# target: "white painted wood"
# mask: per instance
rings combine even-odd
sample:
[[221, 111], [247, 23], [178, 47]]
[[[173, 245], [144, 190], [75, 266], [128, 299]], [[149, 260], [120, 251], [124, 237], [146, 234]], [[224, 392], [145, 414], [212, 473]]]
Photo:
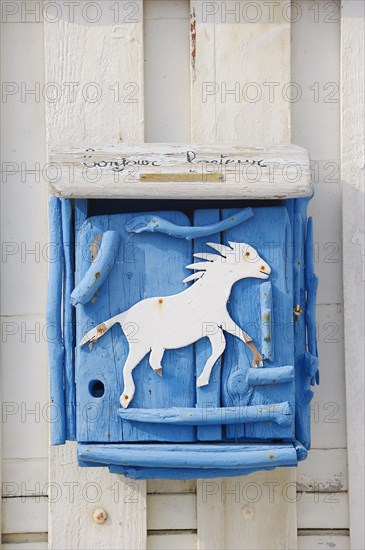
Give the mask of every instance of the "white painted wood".
[[[342, 303], [339, 269], [341, 262], [331, 263], [323, 260], [333, 251], [323, 248], [327, 242], [339, 243], [340, 223], [338, 213], [341, 207], [338, 183], [324, 182], [325, 177], [330, 177], [330, 168], [324, 169], [325, 161], [337, 162], [336, 145], [338, 138], [338, 127], [334, 120], [339, 104], [325, 104], [322, 100], [317, 104], [312, 101], [314, 91], [308, 91], [307, 86], [312, 85], [314, 80], [323, 85], [327, 82], [338, 81], [336, 65], [338, 53], [338, 23], [325, 22], [324, 18], [335, 7], [332, 1], [326, 11], [323, 4], [319, 6], [321, 13], [318, 23], [313, 24], [314, 11], [308, 10], [311, 6], [315, 8], [317, 3], [301, 3], [303, 14], [299, 21], [291, 26], [291, 32], [293, 39], [293, 67], [292, 80], [301, 84], [306, 97], [291, 105], [292, 116], [293, 141], [309, 149], [312, 159], [319, 160], [321, 175], [319, 183], [315, 182], [316, 194], [310, 206], [310, 210], [315, 216], [315, 239], [320, 246], [319, 262], [315, 265], [320, 277], [319, 299], [321, 304]], [[25, 241], [28, 249], [35, 241], [40, 242], [42, 247], [47, 241], [46, 233], [45, 192], [46, 185], [42, 183], [42, 175], [39, 184], [33, 184], [34, 176], [30, 176], [31, 190], [17, 177], [17, 184], [9, 177], [9, 185], [5, 185], [2, 190], [2, 200], [9, 192], [7, 206], [3, 211], [3, 218], [13, 223], [10, 238], [14, 241]], [[24, 104], [17, 100], [11, 104], [11, 110], [5, 113], [6, 104], [2, 106], [3, 118], [3, 137], [12, 136], [11, 145], [6, 151], [6, 160], [29, 160], [31, 169], [36, 158], [44, 162], [44, 131], [42, 109], [42, 101], [38, 104], [29, 100]], [[315, 446], [333, 447], [339, 444], [345, 446], [343, 380], [341, 372], [344, 369], [340, 344], [333, 343], [326, 346], [332, 351], [326, 352], [322, 344], [320, 360], [322, 385], [315, 389], [315, 402], [319, 391], [322, 405], [339, 397], [341, 415], [339, 424], [317, 423], [313, 426]], [[46, 269], [38, 265], [38, 279], [36, 269], [32, 272], [35, 276], [31, 275], [32, 263], [29, 258], [24, 267], [19, 260], [16, 264], [18, 254], [9, 258], [8, 265], [12, 267], [6, 276], [10, 284], [16, 284], [17, 296], [4, 293], [1, 305], [7, 304], [9, 314], [43, 313], [44, 309], [46, 292], [45, 286]], [[39, 80], [43, 86], [42, 68], [42, 54], [38, 53], [42, 32], [42, 25], [38, 25], [39, 31], [29, 29], [32, 23], [15, 26], [11, 24], [6, 25], [7, 39], [11, 39], [11, 60], [7, 67], [13, 71], [5, 76], [10, 80], [31, 82]], [[64, 129], [65, 145], [71, 143], [84, 144], [84, 139], [79, 138], [83, 127], [76, 118], [69, 117], [67, 109], [61, 101], [56, 103], [55, 107], [59, 112], [58, 116], [61, 120], [65, 109], [69, 135], [74, 132], [77, 137], [76, 141], [70, 140]], [[332, 464], [339, 464], [332, 454], [328, 460], [328, 476], [325, 471], [325, 461], [318, 457], [318, 473], [313, 459], [309, 475], [314, 479], [321, 478], [325, 483], [334, 479], [338, 468], [334, 469]], [[349, 64], [350, 78], [348, 79], [347, 106], [358, 107], [360, 102], [351, 100], [352, 79], [357, 77], [360, 65], [358, 62], [353, 70]], [[174, 487], [167, 487], [166, 482], [154, 480], [148, 484], [163, 492], [178, 492], [185, 484], [176, 483]], [[215, 71], [211, 56], [211, 51], [207, 46], [204, 50], [200, 49], [200, 60], [204, 55], [207, 59], [206, 74], [211, 74]], [[205, 117], [207, 128], [208, 122], [214, 128], [216, 118], [208, 113], [208, 101], [206, 112], [203, 103], [197, 106]], [[207, 530], [213, 532], [219, 524], [214, 521], [221, 516], [210, 514], [210, 527], [206, 521]], [[361, 118], [354, 114], [356, 110], [346, 112], [345, 123], [356, 120], [358, 125]], [[235, 68], [232, 74], [238, 74], [237, 81], [243, 84], [247, 81], [240, 74], [241, 69], [236, 59]], [[353, 209], [358, 200], [350, 200], [351, 206], [351, 214], [345, 216], [348, 221], [355, 219]], [[46, 366], [39, 360], [39, 372], [41, 385]], [[349, 159], [356, 157], [352, 152], [356, 149], [348, 139]], [[189, 141], [188, 136], [174, 135], [174, 141]], [[346, 536], [337, 543], [337, 548], [346, 548]], [[232, 126], [229, 114], [223, 123], [232, 131]], [[336, 544], [336, 540], [325, 536], [321, 549], [327, 542]], [[31, 194], [37, 193], [40, 188], [44, 194], [33, 201]], [[78, 63], [71, 78], [74, 82], [78, 80]], [[358, 482], [359, 467], [353, 486], [354, 490], [362, 485]], [[251, 140], [240, 134], [240, 142], [251, 143]], [[30, 440], [34, 425], [29, 424], [28, 440]], [[111, 139], [107, 135], [100, 144], [111, 143]], [[231, 110], [239, 109], [234, 100], [234, 95], [232, 100]], [[203, 141], [208, 139], [208, 133], [194, 140]], [[360, 243], [353, 243], [358, 254], [361, 250]], [[312, 537], [299, 537], [299, 546], [306, 540]], [[324, 319], [331, 322], [335, 319], [331, 313]], [[29, 456], [37, 456], [37, 450], [29, 450]], [[113, 107], [120, 111], [123, 105], [113, 103]], [[152, 136], [150, 140], [161, 140], [161, 135]], [[155, 124], [163, 126], [164, 120], [155, 120]], [[307, 75], [306, 81], [299, 80], [299, 75]], [[227, 88], [237, 79], [230, 77]], [[352, 30], [345, 33], [352, 41]], [[243, 132], [245, 125], [238, 125], [239, 132]], [[201, 34], [197, 39], [205, 41], [205, 35]], [[300, 471], [307, 466], [308, 462], [300, 465]], [[330, 409], [324, 411], [322, 406], [321, 412], [325, 414], [330, 413]], [[36, 134], [27, 128], [33, 129], [36, 125], [37, 129]], [[33, 380], [32, 390], [37, 387], [37, 383]], [[83, 50], [83, 38], [78, 43]], [[265, 130], [270, 132], [271, 128], [267, 123]], [[356, 384], [352, 384], [350, 390], [356, 390]], [[356, 25], [356, 18], [348, 23]], [[312, 549], [318, 539], [310, 543]], [[92, 24], [89, 36], [96, 26]], [[200, 115], [194, 125], [200, 124]], [[331, 211], [331, 217], [322, 214]], [[358, 351], [356, 337], [354, 350]], [[20, 93], [8, 101], [19, 98]], [[296, 43], [299, 28], [301, 35]], [[191, 482], [191, 490], [194, 491], [194, 482]], [[12, 209], [16, 202], [18, 211]], [[26, 229], [26, 233], [20, 231], [22, 226]], [[351, 175], [349, 181], [357, 181]], [[27, 286], [27, 280], [31, 280], [31, 286]], [[220, 99], [221, 88], [216, 96]], [[58, 143], [56, 135], [53, 144]], [[36, 547], [40, 547], [45, 543], [39, 543]], [[15, 63], [12, 56], [17, 55]], [[99, 124], [105, 129], [103, 121]], [[47, 426], [42, 428], [46, 434]], [[165, 2], [161, 2], [163, 11]], [[352, 292], [352, 283], [348, 286]], [[362, 512], [357, 515], [362, 519]], [[24, 235], [32, 237], [27, 240]], [[320, 474], [323, 468], [324, 477]], [[125, 93], [121, 86], [121, 94]], [[6, 441], [4, 447], [9, 448]], [[49, 109], [55, 108], [49, 104]], [[341, 259], [338, 253], [335, 257]], [[330, 449], [331, 453], [338, 451]], [[299, 58], [299, 51], [303, 57]], [[4, 115], [7, 121], [5, 126]], [[5, 465], [9, 464], [6, 458]], [[170, 547], [174, 546], [172, 541]]]
[[[282, 84], [290, 82], [290, 23], [283, 20], [281, 9], [285, 2], [281, 2], [273, 20], [269, 24], [269, 12], [256, 23], [248, 22], [243, 16], [228, 15], [224, 23], [223, 10], [228, 6], [241, 12], [245, 7], [245, 2], [228, 3], [224, 2], [205, 3], [197, 0], [191, 0], [192, 19], [191, 46], [192, 60], [192, 142], [209, 143], [284, 143], [290, 141], [290, 103], [284, 100], [282, 94], [277, 94], [273, 103], [262, 99], [256, 102], [247, 101], [248, 94], [263, 91], [265, 82], [278, 82]], [[217, 484], [209, 498], [199, 497], [204, 494], [204, 484], [210, 480], [198, 480], [198, 529], [199, 548], [206, 549], [217, 548], [296, 548], [296, 505], [282, 500], [275, 508], [269, 501], [269, 496], [262, 498], [255, 503], [248, 503], [239, 496], [237, 502], [234, 495], [222, 502], [222, 487], [234, 487], [251, 481], [261, 489], [263, 483], [278, 483], [281, 489], [288, 483], [295, 483], [295, 469], [279, 469], [272, 472], [261, 472], [240, 478], [212, 480]], [[216, 14], [208, 15], [206, 10], [209, 3]], [[226, 91], [234, 89], [236, 93], [227, 95]], [[245, 87], [245, 83], [254, 83], [251, 87]]]
[[196, 500], [195, 495], [189, 494], [176, 494], [174, 495], [154, 494], [147, 496], [148, 517], [147, 518], [147, 527], [149, 531], [158, 530], [185, 529], [196, 529], [197, 525], [196, 512]]
[[[291, 79], [300, 93], [300, 98], [291, 104], [292, 122], [292, 141], [308, 150], [311, 162], [314, 197], [309, 204], [309, 214], [314, 218], [315, 256], [315, 268], [319, 281], [317, 300], [318, 304], [343, 303], [342, 276], [342, 236], [341, 205], [342, 201], [340, 155], [340, 0], [333, 0], [329, 2], [302, 2], [296, 4], [301, 16], [291, 25], [292, 53], [292, 72]], [[331, 215], [323, 216], [324, 209]]]
[[153, 479], [147, 481], [147, 494], [164, 493], [196, 493], [196, 480], [157, 480]]
[[319, 305], [317, 309], [318, 343], [320, 362], [320, 385], [314, 388], [314, 395], [311, 405], [311, 417], [312, 421], [311, 430], [313, 448], [331, 448], [346, 447], [346, 407], [344, 361], [343, 340], [343, 305]]
[[[60, 498], [52, 498], [50, 505], [50, 519], [49, 534], [50, 548], [76, 548], [85, 549], [90, 547], [99, 548], [126, 549], [133, 548], [144, 549], [146, 544], [146, 526], [145, 522], [146, 510], [145, 483], [127, 480], [122, 476], [108, 473], [106, 469], [100, 468], [78, 468], [76, 464], [76, 443], [70, 443], [66, 445], [53, 448], [51, 453], [50, 474], [51, 481], [57, 484]], [[102, 524], [96, 523], [93, 519], [93, 512], [101, 507], [108, 513], [108, 519]]]
[[350, 537], [341, 535], [331, 535], [329, 534], [323, 535], [317, 534], [319, 535], [299, 536], [298, 539], [298, 550], [322, 550], [325, 548], [330, 548], [334, 550], [350, 550]]
[[[42, 171], [45, 159], [44, 139], [45, 135], [44, 104], [41, 95], [44, 78], [43, 29], [41, 24], [21, 23], [18, 17], [1, 25], [1, 77], [5, 87], [1, 109], [1, 231], [2, 245], [1, 282], [1, 314], [2, 338], [0, 359], [3, 414], [2, 423], [2, 457], [4, 461], [3, 490], [33, 493], [29, 485], [39, 477], [35, 470], [29, 478], [27, 472], [13, 472], [12, 461], [26, 461], [33, 456], [47, 457], [47, 442], [48, 422], [42, 420], [42, 408], [48, 401], [46, 344], [43, 335], [48, 263], [47, 258], [47, 185], [43, 185]], [[2, 531], [6, 533], [14, 530], [14, 520], [19, 530], [27, 530], [31, 524], [30, 519], [34, 514], [34, 524], [41, 522], [47, 525], [47, 504], [40, 506], [33, 500], [12, 499], [4, 502], [2, 512]], [[48, 479], [44, 475], [47, 471], [47, 464], [40, 479]], [[27, 483], [25, 487], [21, 487], [22, 481]]]
[[[191, 4], [192, 22], [192, 43], [191, 48], [192, 80], [192, 141], [199, 143], [281, 143], [289, 141], [290, 133], [290, 105], [282, 91], [282, 87], [290, 82], [290, 6], [282, 0], [272, 15], [267, 5], [248, 14], [249, 4], [244, 1], [228, 3], [221, 0], [212, 3], [192, 0]], [[270, 103], [269, 96], [271, 83], [278, 83], [280, 87]], [[283, 18], [283, 9], [287, 10], [289, 17]], [[233, 15], [229, 15], [227, 11], [234, 11]]]
[[[208, 480], [199, 480], [197, 496], [198, 508], [198, 530], [199, 548], [216, 548], [259, 549], [263, 548], [261, 541], [263, 537], [270, 548], [291, 548], [288, 541], [296, 541], [296, 494], [295, 469], [280, 468], [272, 472], [258, 472], [254, 474], [237, 478], [227, 478]], [[290, 534], [290, 529], [295, 525], [295, 533]], [[260, 533], [265, 524], [265, 534]], [[276, 529], [279, 524], [281, 529]]]
[[2, 549], [3, 550], [45, 550], [48, 548], [48, 544], [45, 540], [40, 542], [28, 542], [16, 543], [18, 542], [10, 543], [3, 543], [1, 547]]
[[13, 533], [42, 533], [47, 532], [47, 511], [48, 503], [46, 497], [40, 496], [39, 497], [7, 498], [3, 499], [2, 508], [2, 532], [6, 534]]
[[190, 141], [190, 99], [189, 95], [190, 79], [189, 50], [189, 0], [166, 1], [156, 0], [147, 0], [144, 4], [144, 50], [145, 68], [144, 81], [145, 93], [144, 97], [145, 111], [145, 142], [156, 142], [156, 135], [161, 142], [174, 142], [177, 138], [185, 143]]
[[297, 475], [297, 490], [301, 492], [314, 492], [319, 491], [336, 492], [348, 490], [347, 461], [347, 454], [346, 449], [312, 449], [309, 453], [307, 460], [300, 462], [298, 466]]
[[[47, 183], [43, 181], [42, 170], [45, 161], [44, 140], [45, 133], [44, 104], [41, 94], [42, 85], [44, 81], [43, 40], [42, 26], [37, 24], [2, 23], [1, 36], [1, 74], [4, 90], [1, 109], [1, 214], [2, 261], [1, 272], [1, 315], [19, 315], [45, 313], [46, 295], [44, 291], [47, 284], [47, 223], [46, 219], [47, 197]], [[23, 200], [19, 201], [21, 195]]]
[[[331, 493], [320, 493], [298, 493], [297, 498], [297, 507], [298, 529], [349, 529], [348, 499], [348, 494], [335, 492]], [[293, 494], [288, 498], [295, 498]]]
[[96, 148], [93, 142], [82, 148], [57, 148], [52, 151], [51, 159], [54, 164], [50, 176], [52, 194], [63, 197], [118, 198], [183, 198], [187, 196], [200, 199], [221, 198], [245, 198], [272, 199], [310, 196], [312, 192], [310, 178], [309, 161], [306, 151], [293, 145], [256, 146], [200, 145], [178, 144], [148, 144], [140, 145]]
[[343, 238], [344, 256], [343, 261], [344, 295], [346, 388], [347, 410], [347, 432], [349, 473], [350, 525], [351, 548], [359, 549], [364, 547], [364, 431], [363, 427], [364, 409], [364, 346], [358, 343], [363, 342], [364, 328], [364, 292], [365, 270], [364, 241], [364, 141], [364, 91], [365, 8], [364, 3], [351, 0], [342, 3], [341, 16], [341, 74], [342, 124], [341, 147], [343, 206]]
[[172, 548], [175, 550], [196, 550], [198, 542], [196, 533], [186, 534], [185, 533], [167, 534], [162, 533], [157, 535], [149, 535], [147, 538], [147, 550], [171, 550]]
[[49, 426], [49, 408], [46, 328], [44, 315], [2, 317], [2, 339], [1, 352], [3, 415], [2, 429], [3, 433], [3, 459], [41, 457], [47, 457], [48, 451], [47, 435]]
[[2, 487], [2, 496], [19, 496], [26, 495], [30, 496], [43, 495], [47, 495], [48, 491], [48, 457], [43, 458], [20, 458], [2, 459], [3, 482]]
[[[74, 102], [63, 94], [56, 107], [51, 104], [46, 104], [47, 138], [48, 151], [58, 143], [73, 146], [91, 142], [96, 145], [143, 141], [143, 13], [141, 0], [116, 2], [102, 2], [103, 21], [98, 24], [88, 23], [82, 16], [82, 10], [76, 10], [74, 23], [64, 18], [55, 23], [45, 23], [46, 80], [63, 86], [65, 82], [76, 82]], [[65, 490], [60, 501], [50, 503], [50, 517], [49, 542], [50, 548], [146, 548], [146, 482], [135, 482], [132, 487], [123, 477], [108, 474], [106, 469], [79, 469], [76, 462], [75, 445], [69, 444], [50, 450], [50, 480], [61, 485], [76, 482], [81, 490], [88, 483], [94, 483], [101, 490], [102, 498], [97, 506], [85, 500], [80, 494], [70, 503]], [[103, 524], [97, 524], [91, 519], [94, 507], [103, 508], [108, 512], [108, 520]], [[131, 487], [137, 489], [136, 502], [128, 502]], [[119, 496], [116, 500], [111, 487], [119, 488]], [[120, 11], [115, 23], [115, 10], [119, 5]], [[82, 2], [82, 8], [88, 2]]]

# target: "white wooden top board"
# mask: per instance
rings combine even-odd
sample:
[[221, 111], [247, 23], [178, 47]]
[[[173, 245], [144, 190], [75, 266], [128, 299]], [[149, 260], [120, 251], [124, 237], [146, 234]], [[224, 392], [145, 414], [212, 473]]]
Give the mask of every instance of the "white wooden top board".
[[313, 192], [310, 174], [309, 158], [306, 150], [292, 144], [250, 147], [225, 145], [157, 144], [144, 144], [136, 145], [117, 145], [105, 147], [66, 148], [58, 147], [52, 151], [49, 172], [52, 193], [60, 197], [79, 198], [151, 198], [166, 199], [170, 198], [221, 199], [239, 198], [244, 199], [277, 199], [310, 196]]

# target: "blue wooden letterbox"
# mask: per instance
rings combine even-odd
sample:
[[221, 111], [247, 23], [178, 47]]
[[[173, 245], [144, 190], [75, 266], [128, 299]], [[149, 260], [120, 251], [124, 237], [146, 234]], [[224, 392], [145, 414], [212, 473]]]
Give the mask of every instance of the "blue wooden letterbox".
[[51, 396], [53, 403], [52, 443], [61, 444], [68, 440], [78, 440], [79, 466], [108, 466], [111, 472], [122, 473], [133, 478], [191, 478], [235, 476], [280, 466], [293, 466], [306, 457], [310, 442], [310, 387], [318, 381], [318, 368], [315, 315], [317, 279], [314, 273], [312, 219], [307, 219], [306, 208], [312, 195], [308, 156], [304, 150], [293, 145], [249, 148], [244, 147], [147, 144], [99, 149], [58, 149], [51, 159], [59, 166], [50, 204], [51, 240], [58, 251], [50, 265], [48, 323], [58, 329], [50, 342]]

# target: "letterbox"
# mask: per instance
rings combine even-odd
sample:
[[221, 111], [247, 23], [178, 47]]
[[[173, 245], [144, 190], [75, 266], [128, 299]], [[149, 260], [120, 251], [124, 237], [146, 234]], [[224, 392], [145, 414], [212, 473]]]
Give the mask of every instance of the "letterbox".
[[49, 342], [53, 445], [76, 439], [80, 466], [106, 466], [113, 472], [136, 478], [199, 478], [233, 476], [284, 466], [294, 466], [307, 455], [310, 444], [310, 416], [311, 386], [318, 382], [318, 367], [315, 316], [317, 279], [314, 273], [312, 220], [305, 214], [312, 192], [307, 151], [293, 145], [259, 147], [145, 144], [132, 146], [119, 145], [106, 148], [59, 148], [52, 153], [52, 175], [50, 209], [50, 238], [57, 252], [50, 263], [48, 315], [48, 326], [57, 328]]

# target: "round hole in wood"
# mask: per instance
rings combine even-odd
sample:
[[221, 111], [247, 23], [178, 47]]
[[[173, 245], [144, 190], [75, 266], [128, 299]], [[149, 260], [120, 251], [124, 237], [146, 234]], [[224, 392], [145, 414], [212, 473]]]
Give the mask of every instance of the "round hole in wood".
[[105, 391], [104, 383], [102, 381], [98, 380], [91, 380], [88, 387], [89, 391], [89, 392], [92, 397], [99, 398], [103, 396]]

